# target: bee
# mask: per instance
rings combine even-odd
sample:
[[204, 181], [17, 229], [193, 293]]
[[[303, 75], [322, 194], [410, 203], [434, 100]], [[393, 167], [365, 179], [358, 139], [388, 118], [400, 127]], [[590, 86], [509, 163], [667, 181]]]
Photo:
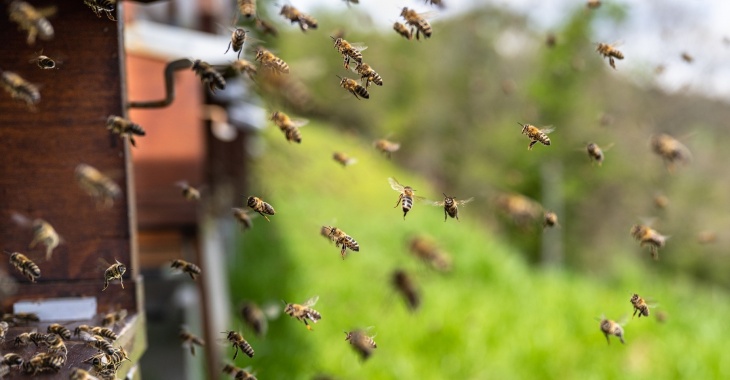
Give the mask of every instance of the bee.
[[692, 56], [685, 52], [684, 51], [681, 55], [682, 60], [683, 60], [687, 63], [691, 64], [694, 60], [694, 59]]
[[335, 152], [333, 155], [333, 159], [344, 167], [346, 167], [353, 164], [357, 162], [357, 159], [350, 157], [345, 153], [343, 152]]
[[559, 226], [558, 217], [554, 212], [549, 211], [544, 213], [543, 222], [543, 228]]
[[390, 141], [386, 139], [379, 139], [374, 142], [375, 148], [385, 154], [387, 158], [390, 158], [392, 153], [397, 152], [400, 148], [400, 143]]
[[201, 273], [201, 268], [194, 264], [181, 259], [177, 259], [172, 262], [171, 267], [175, 269], [178, 269], [185, 273], [188, 273], [191, 279], [195, 280], [197, 275], [198, 277]]
[[48, 352], [55, 354], [63, 354], [65, 357], [68, 353], [68, 350], [65, 344], [63, 339], [58, 334], [52, 333], [50, 334], [46, 334], [44, 344], [48, 346]]
[[335, 241], [336, 247], [341, 247], [341, 256], [344, 261], [346, 253], [346, 249], [350, 249], [352, 251], [359, 252], [359, 244], [355, 240], [340, 229], [336, 227], [329, 226], [328, 228], [330, 232], [329, 235], [331, 240]]
[[44, 10], [38, 10], [28, 3], [24, 1], [12, 1], [8, 7], [9, 17], [11, 21], [17, 23], [19, 29], [28, 31], [27, 42], [30, 45], [34, 45], [37, 36], [44, 40], [51, 40], [54, 36], [54, 30], [51, 24], [45, 17], [55, 13], [55, 7]]
[[702, 231], [697, 234], [696, 238], [698, 243], [703, 244], [711, 244], [716, 242], [717, 240], [717, 233], [713, 231]]
[[411, 253], [422, 260], [436, 270], [442, 272], [449, 272], [451, 269], [451, 258], [437, 247], [433, 242], [426, 238], [421, 236], [415, 236], [410, 240], [409, 247]]
[[107, 328], [96, 326], [98, 327], [95, 327], [91, 328], [90, 332], [95, 335], [97, 335], [107, 339], [112, 342], [117, 340], [118, 339], [118, 335], [111, 330]]
[[604, 151], [595, 143], [592, 142], [587, 144], [586, 150], [590, 159], [594, 162], [601, 166], [605, 158]]
[[58, 372], [62, 368], [66, 361], [66, 356], [62, 355], [47, 353], [38, 353], [23, 364], [23, 371], [27, 374], [35, 375], [40, 372], [49, 371]]
[[636, 316], [637, 312], [639, 313], [639, 319], [642, 316], [648, 317], [650, 314], [649, 306], [645, 300], [637, 294], [635, 292], [630, 299], [630, 303], [633, 305], [634, 311], [632, 318]]
[[413, 36], [409, 29], [406, 26], [399, 22], [394, 22], [393, 29], [400, 35], [408, 40], [412, 40]]
[[342, 38], [336, 38], [332, 36], [331, 37], [334, 41], [334, 48], [342, 55], [343, 59], [343, 64], [345, 69], [349, 69], [350, 60], [354, 61], [358, 64], [362, 63], [362, 51], [368, 48], [360, 44], [352, 44]]
[[455, 218], [459, 221], [458, 212], [458, 206], [466, 204], [473, 201], [473, 197], [468, 199], [462, 200], [456, 200], [456, 198], [447, 196], [445, 193], [441, 193], [444, 195], [444, 200], [440, 202], [432, 202], [431, 204], [435, 206], [439, 206], [444, 208], [444, 221], [446, 221], [448, 217]]
[[661, 209], [665, 209], [669, 205], [670, 201], [668, 197], [662, 194], [656, 194], [654, 197], [654, 204], [657, 208]]
[[555, 46], [557, 42], [557, 38], [555, 34], [551, 32], [549, 33], [548, 33], [545, 39], [545, 43], [548, 48], [551, 48]]
[[247, 18], [256, 17], [256, 0], [237, 0], [237, 3], [240, 14]]
[[317, 29], [318, 24], [316, 19], [308, 15], [301, 12], [293, 6], [287, 5], [283, 5], [279, 14], [290, 21], [290, 24], [299, 23], [300, 29], [305, 33], [309, 28], [313, 29]]
[[658, 249], [664, 247], [668, 236], [662, 235], [652, 228], [646, 225], [639, 224], [632, 226], [630, 233], [635, 239], [640, 242], [640, 246], [649, 245], [651, 254], [653, 259], [658, 260]]
[[47, 56], [42, 54], [42, 50], [38, 55], [33, 58], [28, 62], [31, 63], [35, 63], [39, 68], [44, 70], [58, 68], [56, 67], [56, 63], [54, 60]]
[[691, 153], [688, 148], [672, 136], [665, 134], [659, 134], [651, 138], [652, 151], [663, 158], [667, 167], [670, 172], [673, 172], [676, 162], [683, 164], [688, 163], [692, 157]]
[[414, 199], [422, 200], [425, 198], [418, 196], [414, 195], [415, 190], [409, 186], [404, 186], [399, 183], [395, 178], [389, 176], [388, 181], [392, 189], [400, 193], [398, 200], [394, 208], [402, 204], [403, 216], [404, 219], [413, 206]]
[[404, 7], [400, 15], [405, 19], [407, 25], [416, 30], [416, 39], [420, 41], [420, 34], [424, 34], [424, 38], [429, 38], [432, 34], [432, 30], [431, 26], [425, 18], [414, 10]]
[[203, 84], [207, 85], [210, 91], [214, 92], [218, 89], [225, 89], [226, 84], [225, 80], [222, 75], [213, 68], [213, 66], [208, 63], [198, 59], [193, 62], [192, 69], [200, 78]]
[[71, 380], [100, 380], [96, 377], [95, 377], [88, 372], [82, 369], [78, 368], [73, 368], [70, 373], [69, 378]]
[[232, 345], [235, 350], [233, 358], [234, 361], [237, 356], [239, 349], [243, 352], [248, 356], [252, 358], [254, 355], [254, 351], [250, 344], [248, 343], [240, 333], [230, 330], [232, 331], [223, 332], [227, 334], [227, 339]]
[[619, 338], [620, 342], [625, 345], [624, 338], [624, 331], [620, 324], [616, 323], [615, 321], [606, 319], [607, 318], [602, 318], [600, 322], [600, 328], [606, 338], [608, 343], [610, 343], [609, 335], [613, 335]]
[[263, 34], [268, 34], [273, 36], [274, 37], [278, 36], [278, 31], [274, 26], [267, 22], [257, 17], [255, 23], [257, 28], [262, 31]]
[[442, 9], [445, 8], [445, 5], [442, 0], [425, 0], [424, 2], [428, 4], [437, 6]]
[[586, 3], [587, 8], [592, 9], [596, 9], [600, 7], [602, 3], [601, 0], [588, 0]]
[[253, 63], [244, 59], [239, 59], [230, 64], [233, 71], [240, 75], [245, 73], [250, 80], [255, 80], [254, 76], [257, 74], [257, 70]]
[[266, 215], [274, 215], [275, 211], [273, 207], [259, 198], [254, 196], [249, 196], [247, 200], [247, 205], [252, 209], [257, 212], [262, 216], [268, 221], [270, 221]]
[[102, 326], [111, 326], [117, 324], [122, 324], [128, 313], [126, 309], [122, 309], [107, 314], [103, 317], [101, 322]]
[[120, 284], [124, 290], [123, 281], [123, 276], [127, 269], [125, 265], [115, 259], [115, 263], [111, 265], [105, 270], [104, 275], [104, 288], [101, 290], [104, 291], [108, 286], [110, 281], [112, 281], [116, 279], [120, 279]]
[[115, 353], [115, 349], [112, 344], [102, 337], [97, 335], [89, 335], [84, 337], [84, 339], [89, 346], [93, 347], [102, 352], [108, 355], [111, 355]]
[[311, 331], [312, 329], [307, 320], [310, 320], [314, 323], [321, 319], [321, 314], [312, 308], [317, 302], [319, 298], [318, 296], [314, 296], [302, 304], [288, 303], [285, 307], [284, 312], [290, 316], [299, 320], [305, 323], [307, 329]]
[[84, 0], [84, 4], [90, 7], [95, 14], [100, 18], [101, 16], [101, 12], [105, 12], [106, 15], [109, 20], [116, 21], [112, 13], [115, 11], [116, 0]]
[[614, 45], [603, 43], [598, 43], [596, 51], [605, 58], [609, 58], [609, 63], [612, 68], [616, 69], [615, 64], [615, 59], [624, 60], [624, 54], [616, 49]]
[[107, 129], [114, 133], [118, 134], [121, 137], [127, 136], [133, 146], [137, 146], [134, 138], [135, 135], [140, 136], [145, 136], [146, 134], [145, 130], [139, 125], [127, 119], [123, 118], [119, 116], [112, 115], [107, 118], [106, 125]]
[[297, 143], [301, 143], [301, 134], [299, 128], [307, 124], [309, 120], [294, 120], [290, 119], [288, 115], [280, 111], [277, 111], [272, 113], [271, 119], [280, 129], [285, 135], [287, 141], [293, 141]]
[[522, 124], [518, 122], [519, 125], [522, 126], [522, 131], [521, 133], [525, 135], [531, 140], [528, 146], [528, 150], [531, 150], [534, 145], [539, 142], [547, 146], [551, 145], [550, 138], [546, 135], [554, 131], [554, 128], [546, 128], [540, 129], [530, 124]]
[[369, 88], [370, 83], [373, 83], [379, 86], [383, 86], [383, 82], [381, 76], [366, 63], [358, 63], [355, 68], [355, 72], [361, 75], [361, 82], [364, 82], [365, 88]]
[[280, 58], [275, 55], [271, 52], [261, 47], [257, 48], [255, 60], [261, 62], [262, 67], [266, 68], [272, 72], [276, 73], [289, 74], [289, 67], [287, 63]]
[[0, 358], [0, 364], [2, 364], [6, 365], [11, 368], [16, 367], [14, 368], [19, 368], [23, 365], [24, 360], [21, 356], [15, 353], [9, 353], [2, 356]]
[[179, 336], [182, 342], [183, 346], [188, 345], [190, 349], [192, 355], [195, 356], [195, 345], [203, 347], [205, 346], [205, 342], [199, 337], [193, 334], [188, 331], [183, 327], [180, 332]]
[[14, 99], [18, 99], [26, 102], [27, 106], [32, 110], [35, 110], [34, 106], [39, 102], [41, 98], [39, 90], [37, 86], [28, 82], [20, 76], [13, 72], [0, 70], [0, 83], [11, 96]]
[[176, 182], [176, 186], [180, 188], [183, 196], [186, 200], [191, 201], [199, 201], [201, 196], [199, 190], [191, 186], [185, 181]]
[[342, 77], [336, 76], [341, 79], [340, 86], [347, 90], [355, 96], [359, 101], [361, 96], [362, 97], [369, 100], [369, 94], [366, 88], [357, 83], [357, 81], [346, 77]]
[[39, 242], [46, 246], [46, 261], [50, 260], [54, 249], [59, 245], [62, 240], [51, 224], [42, 219], [36, 219], [32, 222], [33, 238], [29, 246], [32, 250]]
[[111, 364], [118, 364], [125, 360], [130, 361], [131, 361], [128, 356], [125, 349], [122, 347], [118, 348], [114, 348], [112, 347], [111, 353], [108, 354], [108, 357]]
[[40, 333], [34, 330], [34, 331], [22, 333], [17, 336], [14, 341], [14, 346], [24, 346], [32, 342], [36, 346], [40, 344], [45, 344], [48, 334]]
[[91, 197], [96, 199], [97, 204], [106, 207], [112, 206], [115, 199], [119, 198], [121, 194], [121, 189], [115, 182], [96, 169], [86, 164], [78, 164], [75, 170], [75, 176], [77, 181], [81, 188], [87, 192]]
[[22, 322], [27, 324], [29, 322], [39, 322], [40, 320], [39, 316], [35, 313], [30, 313], [20, 312], [22, 313], [7, 314], [3, 315], [3, 321], [11, 321], [16, 323]]
[[47, 332], [56, 334], [66, 340], [70, 340], [71, 338], [71, 331], [67, 328], [64, 326], [57, 323], [53, 323], [47, 327]]
[[369, 336], [365, 331], [358, 329], [349, 332], [345, 331], [346, 336], [345, 340], [349, 342], [355, 350], [361, 357], [364, 360], [368, 359], [372, 354], [373, 350], [377, 348], [377, 344], [374, 340], [374, 336]]
[[230, 41], [227, 49], [224, 54], [228, 52], [232, 47], [234, 52], [238, 52], [237, 58], [241, 59], [240, 56], [243, 51], [243, 46], [247, 38], [247, 31], [240, 28], [236, 28], [232, 33], [231, 37], [231, 41]]
[[241, 225], [244, 231], [245, 230], [252, 228], [253, 223], [252, 221], [252, 217], [248, 211], [241, 208], [232, 208], [233, 214], [236, 219]]
[[8, 322], [4, 321], [0, 321], [0, 343], [3, 343], [5, 340], [7, 332], [8, 332], [9, 326]]
[[241, 315], [244, 321], [254, 332], [257, 336], [261, 337], [266, 334], [268, 326], [266, 313], [254, 302], [244, 302], [241, 308]]
[[407, 305], [411, 311], [415, 311], [420, 305], [420, 294], [416, 287], [412, 277], [408, 275], [405, 271], [400, 269], [393, 272], [392, 277], [392, 283], [396, 290], [401, 293], [405, 300]]
[[226, 374], [231, 376], [235, 379], [240, 380], [257, 380], [254, 374], [248, 372], [247, 369], [242, 369], [235, 366], [231, 364], [225, 364], [222, 371]]
[[[21, 253], [17, 252], [10, 253], [6, 251], [10, 256], [10, 264], [13, 266], [32, 282], [36, 282], [36, 279], [41, 276], [41, 272], [39, 267], [31, 260]], [[17, 314], [13, 317], [17, 318]]]

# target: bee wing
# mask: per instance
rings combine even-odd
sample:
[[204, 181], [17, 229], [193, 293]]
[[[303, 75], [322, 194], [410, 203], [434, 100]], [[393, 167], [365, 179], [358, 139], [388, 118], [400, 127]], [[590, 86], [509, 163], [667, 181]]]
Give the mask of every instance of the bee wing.
[[308, 124], [310, 120], [306, 119], [291, 119], [291, 125], [295, 127], [300, 128]]
[[474, 200], [474, 198], [472, 197], [464, 200], [457, 200], [456, 203], [457, 205], [461, 206], [466, 204]]
[[404, 190], [404, 186], [399, 183], [395, 178], [389, 176], [388, 181], [392, 189], [396, 191], [401, 192]]
[[430, 201], [427, 203], [433, 206], [438, 206], [443, 207], [445, 203], [444, 201]]
[[549, 127], [547, 127], [540, 129], [541, 132], [545, 134], [548, 134], [554, 131], [556, 129], [553, 127], [547, 126]]
[[184, 180], [180, 180], [182, 181], [176, 181], [174, 185], [182, 189], [183, 189], [190, 186], [188, 182]]
[[417, 13], [418, 16], [424, 19], [434, 19], [438, 14], [438, 12], [434, 11], [427, 11], [425, 12]]
[[282, 311], [282, 308], [280, 304], [276, 302], [267, 302], [269, 303], [263, 305], [262, 308], [261, 308], [265, 316], [269, 319], [273, 320], [278, 318]]
[[363, 44], [365, 43], [360, 42], [356, 42], [355, 43], [351, 43], [349, 44], [353, 47], [352, 48], [360, 52], [365, 50], [369, 47]]
[[27, 227], [25, 228], [32, 226], [32, 220], [26, 216], [20, 213], [16, 212], [12, 212], [11, 217], [13, 221], [13, 222], [22, 227]]
[[310, 307], [315, 305], [317, 302], [319, 298], [319, 296], [315, 296], [311, 298], [304, 302], [302, 306], [306, 307]]

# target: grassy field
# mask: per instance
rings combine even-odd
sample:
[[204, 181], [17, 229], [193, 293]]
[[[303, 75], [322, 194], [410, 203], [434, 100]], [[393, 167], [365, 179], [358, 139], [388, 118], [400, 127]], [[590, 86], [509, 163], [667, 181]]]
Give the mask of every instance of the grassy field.
[[[479, 216], [471, 213], [468, 205], [460, 210], [461, 223], [451, 219], [444, 223], [442, 209], [417, 203], [404, 221], [400, 208], [393, 208], [399, 195], [388, 186], [387, 177], [393, 176], [427, 198], [439, 199], [443, 189], [434, 189], [414, 175], [403, 172], [366, 143], [312, 123], [302, 129], [302, 145], [288, 143], [275, 127], [265, 131], [260, 142], [263, 154], [256, 159], [252, 192], [272, 204], [277, 211], [268, 224], [261, 216], [254, 220], [254, 228], [240, 235], [240, 249], [230, 255], [231, 289], [235, 306], [246, 298], [260, 302], [302, 302], [316, 294], [321, 298], [315, 307], [323, 316], [310, 333], [303, 324], [283, 314], [269, 323], [269, 335], [259, 340], [248, 329], [243, 332], [257, 352], [253, 360], [240, 354], [236, 365], [253, 367], [259, 379], [310, 379], [320, 373], [339, 379], [508, 379], [537, 378], [588, 379], [624, 378], [641, 379], [691, 378], [695, 379], [730, 378], [730, 361], [725, 360], [730, 334], [726, 321], [730, 311], [730, 298], [719, 289], [702, 288], [683, 278], [663, 278], [652, 271], [649, 261], [610, 262], [625, 269], [619, 277], [596, 273], [574, 273], [528, 267], [506, 242], [478, 222]], [[408, 254], [407, 241], [414, 233], [432, 236], [453, 257], [453, 272], [438, 274]], [[422, 306], [411, 313], [390, 284], [391, 272], [402, 267], [415, 277], [422, 295]], [[343, 329], [372, 326], [378, 348], [371, 359], [363, 363], [344, 339]], [[361, 251], [340, 259], [339, 249], [318, 234], [322, 224], [340, 227], [359, 242]], [[612, 319], [626, 318], [626, 346], [613, 339], [608, 346], [595, 319], [603, 314]], [[659, 303], [651, 317], [631, 320], [630, 292], [651, 296]], [[359, 159], [358, 163], [345, 169], [331, 159], [334, 150], [342, 150]], [[662, 324], [653, 317], [659, 310], [668, 318]]]

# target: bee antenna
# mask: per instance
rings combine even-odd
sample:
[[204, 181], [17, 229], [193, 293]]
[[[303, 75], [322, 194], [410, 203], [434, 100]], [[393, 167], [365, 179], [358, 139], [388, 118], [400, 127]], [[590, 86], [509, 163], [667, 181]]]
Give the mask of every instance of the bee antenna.
[[282, 299], [283, 300], [281, 300], [283, 304], [287, 305], [287, 302]]
[[518, 122], [516, 123], [522, 127], [524, 127], [524, 125], [522, 123]]
[[329, 36], [333, 39], [331, 40], [335, 40], [335, 37], [331, 36]]
[[340, 79], [341, 79], [343, 78], [338, 75], [335, 76], [338, 77]]

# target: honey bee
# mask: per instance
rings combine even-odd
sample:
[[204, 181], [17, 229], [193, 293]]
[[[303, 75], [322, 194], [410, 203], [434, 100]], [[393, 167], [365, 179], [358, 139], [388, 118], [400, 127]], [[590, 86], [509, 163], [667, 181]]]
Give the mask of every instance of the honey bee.
[[416, 287], [412, 277], [408, 275], [405, 271], [400, 269], [393, 272], [392, 277], [392, 283], [396, 290], [401, 293], [405, 300], [407, 305], [411, 311], [415, 311], [420, 305], [420, 294]]
[[23, 364], [23, 371], [27, 374], [34, 376], [38, 373], [48, 371], [58, 372], [62, 368], [66, 361], [66, 355], [61, 355], [49, 353], [38, 353]]
[[437, 6], [442, 9], [445, 8], [445, 5], [442, 0], [425, 0], [424, 2], [428, 4]]
[[83, 324], [76, 327], [74, 331], [74, 336], [78, 336], [84, 333], [91, 335], [95, 335], [100, 336], [109, 340], [110, 341], [115, 341], [118, 339], [118, 335], [111, 330], [107, 328], [101, 327], [94, 327], [87, 325]]
[[546, 135], [554, 131], [554, 128], [546, 128], [540, 129], [530, 124], [522, 124], [518, 122], [519, 125], [522, 126], [522, 131], [521, 133], [525, 135], [531, 140], [528, 146], [528, 150], [531, 150], [534, 145], [539, 142], [547, 146], [551, 145], [550, 138]]
[[104, 354], [110, 355], [114, 354], [116, 349], [114, 348], [112, 344], [102, 337], [97, 335], [82, 334], [82, 339], [90, 346], [95, 348], [101, 352], [106, 353]]
[[57, 68], [56, 63], [53, 59], [47, 56], [42, 54], [42, 49], [41, 52], [37, 53], [38, 55], [32, 58], [29, 62], [36, 64], [39, 68], [44, 70]]
[[286, 114], [280, 111], [275, 111], [277, 112], [272, 113], [271, 119], [280, 129], [285, 135], [286, 141], [293, 141], [297, 143], [301, 143], [301, 133], [299, 130], [299, 128], [307, 124], [309, 120], [293, 120], [289, 118]]
[[359, 244], [355, 240], [340, 229], [336, 227], [328, 226], [327, 229], [329, 229], [329, 235], [332, 240], [335, 241], [336, 247], [341, 247], [341, 256], [344, 261], [346, 254], [346, 249], [350, 249], [352, 251], [359, 252]]
[[646, 225], [639, 224], [632, 226], [630, 233], [635, 239], [640, 242], [640, 246], [649, 245], [651, 254], [654, 260], [658, 260], [658, 249], [664, 247], [668, 236], [662, 235], [652, 228]]
[[336, 76], [341, 79], [340, 86], [347, 90], [355, 96], [359, 101], [361, 96], [362, 97], [369, 100], [369, 94], [366, 88], [357, 83], [357, 81], [346, 77], [342, 77]]
[[227, 49], [224, 54], [228, 52], [233, 47], [233, 51], [238, 53], [237, 58], [241, 59], [240, 56], [243, 51], [243, 46], [247, 38], [247, 31], [240, 28], [236, 28], [232, 33], [231, 37], [231, 41], [230, 41]]
[[624, 338], [624, 331], [620, 324], [612, 320], [609, 320], [603, 317], [600, 322], [600, 328], [606, 338], [608, 343], [610, 343], [609, 335], [613, 335], [619, 338], [620, 342], [625, 345]]
[[415, 236], [410, 240], [409, 247], [411, 253], [429, 265], [434, 269], [441, 272], [449, 272], [451, 269], [452, 261], [450, 257], [436, 246], [435, 243], [424, 237], [420, 236]]
[[32, 342], [36, 347], [40, 344], [45, 345], [49, 335], [51, 334], [40, 333], [34, 330], [30, 332], [25, 332], [20, 334], [15, 338], [14, 343], [15, 346], [23, 346], [28, 344]]
[[257, 380], [254, 374], [250, 373], [245, 369], [239, 368], [231, 364], [225, 364], [222, 371], [226, 374], [232, 377], [237, 380]]
[[88, 372], [82, 369], [78, 368], [73, 368], [70, 373], [69, 378], [71, 380], [99, 380], [98, 378], [92, 375]]
[[406, 26], [399, 22], [394, 22], [393, 29], [400, 35], [408, 40], [412, 40], [413, 36], [409, 29]]
[[71, 338], [71, 331], [67, 328], [64, 326], [57, 323], [53, 323], [47, 327], [47, 332], [56, 334], [66, 340], [70, 340]]
[[631, 297], [630, 301], [634, 308], [634, 312], [632, 318], [636, 316], [637, 312], [639, 313], [639, 319], [642, 316], [648, 317], [650, 315], [650, 311], [649, 306], [645, 300], [637, 294], [635, 292]]
[[179, 336], [182, 342], [183, 346], [189, 346], [192, 355], [195, 356], [195, 345], [203, 347], [205, 346], [205, 342], [199, 337], [193, 334], [188, 331], [182, 326]]
[[355, 72], [361, 75], [361, 82], [364, 82], [365, 88], [369, 88], [370, 83], [373, 83], [379, 86], [383, 86], [383, 81], [380, 75], [374, 70], [366, 63], [358, 63], [355, 68]]
[[237, 0], [237, 3], [240, 14], [247, 18], [256, 17], [256, 0]]
[[233, 214], [236, 219], [241, 225], [243, 230], [251, 229], [253, 225], [252, 216], [248, 211], [240, 208], [232, 208]]
[[194, 264], [181, 259], [177, 259], [172, 262], [171, 266], [172, 268], [181, 270], [184, 273], [188, 273], [191, 279], [195, 280], [197, 275], [198, 277], [201, 273], [201, 268]]
[[546, 212], [544, 213], [543, 224], [543, 228], [559, 226], [558, 217], [554, 212]]
[[321, 314], [312, 308], [317, 302], [319, 298], [318, 296], [314, 296], [302, 304], [290, 303], [286, 304], [284, 311], [288, 315], [301, 321], [305, 323], [307, 329], [311, 331], [312, 329], [307, 320], [317, 323], [317, 321], [321, 319]]
[[614, 45], [603, 43], [598, 43], [596, 51], [605, 58], [609, 58], [609, 63], [612, 68], [616, 69], [615, 64], [615, 59], [624, 60], [624, 54], [616, 49]]
[[387, 158], [390, 158], [392, 153], [397, 152], [400, 148], [400, 143], [392, 142], [386, 139], [377, 139], [374, 144], [375, 148], [385, 154]]
[[14, 324], [33, 322], [39, 322], [40, 320], [39, 316], [35, 313], [31, 313], [21, 312], [22, 313], [6, 314], [3, 315], [3, 321], [16, 323]]
[[46, 255], [45, 257], [46, 261], [50, 260], [54, 249], [59, 245], [62, 240], [51, 224], [42, 219], [36, 219], [32, 222], [33, 238], [29, 246], [32, 250], [39, 242], [46, 246]]
[[444, 221], [446, 221], [448, 217], [455, 218], [459, 221], [458, 212], [458, 206], [466, 204], [473, 201], [474, 197], [464, 200], [456, 200], [456, 198], [447, 196], [448, 195], [444, 194], [444, 200], [440, 202], [432, 202], [431, 204], [435, 206], [439, 206], [444, 208]]
[[13, 266], [32, 282], [36, 282], [36, 279], [40, 277], [41, 273], [40, 269], [34, 262], [29, 259], [24, 255], [18, 252], [11, 253], [6, 251], [4, 251], [10, 255], [10, 264]]
[[119, 116], [112, 115], [107, 118], [106, 125], [107, 129], [114, 133], [118, 134], [121, 138], [125, 136], [129, 138], [130, 142], [133, 146], [137, 146], [134, 138], [135, 135], [140, 136], [145, 136], [146, 132], [141, 126], [127, 119], [123, 118]]
[[663, 158], [667, 167], [670, 172], [673, 172], [676, 163], [685, 164], [692, 160], [692, 155], [688, 148], [672, 136], [665, 134], [659, 134], [651, 138], [652, 151]]
[[400, 15], [405, 19], [407, 25], [416, 30], [416, 39], [420, 41], [420, 34], [424, 34], [424, 38], [429, 38], [432, 34], [432, 30], [431, 26], [425, 18], [414, 10], [404, 7]]
[[257, 48], [255, 60], [260, 62], [263, 67], [269, 70], [273, 73], [289, 74], [289, 67], [287, 63], [280, 58], [275, 55], [271, 52], [261, 47]]
[[358, 329], [351, 331], [345, 331], [346, 336], [345, 340], [349, 342], [358, 354], [361, 356], [362, 360], [368, 359], [372, 354], [373, 350], [377, 348], [377, 344], [374, 340], [374, 336], [367, 335], [366, 331]]
[[267, 320], [267, 316], [263, 310], [254, 302], [244, 302], [241, 308], [241, 315], [246, 325], [250, 327], [259, 338], [266, 334], [268, 326]]
[[65, 344], [63, 339], [58, 335], [54, 333], [50, 333], [45, 336], [44, 344], [48, 346], [48, 352], [55, 354], [63, 354], [65, 357], [68, 353], [68, 350]]
[[96, 200], [98, 206], [111, 207], [115, 199], [121, 195], [120, 187], [116, 183], [96, 169], [86, 164], [78, 164], [75, 170], [75, 176], [77, 181], [81, 188], [87, 192], [90, 196]]
[[289, 5], [283, 5], [280, 12], [280, 15], [289, 20], [291, 24], [299, 23], [300, 29], [305, 33], [309, 28], [313, 29], [317, 29], [318, 24], [316, 19], [308, 15], [301, 12], [293, 6]]
[[235, 350], [233, 358], [234, 361], [237, 356], [239, 349], [247, 355], [247, 356], [252, 357], [254, 356], [254, 351], [250, 344], [248, 343], [240, 333], [230, 330], [232, 331], [223, 332], [227, 334], [227, 339], [232, 345]]
[[14, 72], [4, 71], [0, 70], [0, 83], [11, 96], [14, 99], [18, 99], [24, 101], [31, 110], [35, 110], [34, 106], [40, 101], [41, 97], [37, 86], [28, 82]]
[[345, 69], [349, 69], [350, 60], [354, 61], [358, 64], [362, 64], [362, 55], [361, 51], [367, 49], [367, 46], [364, 46], [358, 43], [352, 44], [342, 38], [336, 38], [332, 36], [331, 37], [334, 41], [334, 48], [342, 55], [343, 59], [343, 64]]
[[557, 38], [555, 34], [551, 32], [549, 33], [548, 33], [545, 39], [545, 43], [548, 48], [551, 48], [555, 46], [557, 42]]
[[587, 8], [592, 9], [596, 9], [600, 7], [602, 3], [601, 0], [588, 0], [586, 3]]
[[658, 194], [654, 196], [654, 204], [657, 208], [661, 209], [665, 209], [669, 204], [670, 202], [668, 197], [662, 194]]
[[231, 69], [239, 75], [246, 74], [251, 81], [255, 80], [254, 76], [257, 74], [257, 70], [253, 63], [244, 59], [238, 59], [231, 64]]
[[116, 279], [120, 279], [120, 284], [124, 290], [123, 281], [123, 276], [127, 269], [125, 265], [115, 259], [115, 263], [111, 265], [105, 270], [104, 275], [104, 288], [101, 290], [104, 291], [108, 286], [110, 281], [112, 281]]
[[2, 356], [0, 356], [0, 364], [4, 364], [10, 368], [14, 368], [12, 367], [18, 368], [22, 367], [24, 360], [21, 356], [15, 353], [9, 353]]
[[199, 190], [191, 186], [185, 181], [176, 182], [176, 186], [180, 188], [183, 196], [186, 200], [191, 201], [199, 201], [201, 196]]
[[[594, 162], [601, 166], [605, 158], [604, 151], [595, 143], [591, 142], [586, 145], [586, 150], [590, 159]], [[614, 144], [612, 144], [605, 150], [607, 150]]]
[[117, 324], [123, 324], [124, 320], [128, 314], [126, 309], [122, 309], [107, 314], [103, 317], [101, 322], [102, 326], [111, 326]]
[[259, 198], [254, 196], [249, 196], [247, 200], [247, 205], [252, 209], [257, 212], [262, 216], [268, 221], [270, 221], [266, 215], [274, 215], [275, 211], [273, 207]]
[[415, 190], [409, 186], [404, 186], [399, 183], [395, 178], [389, 176], [388, 181], [392, 189], [400, 193], [398, 200], [394, 208], [402, 204], [403, 216], [404, 219], [413, 206], [414, 199], [422, 200], [425, 198], [418, 196], [414, 195]]
[[702, 231], [697, 234], [696, 238], [698, 243], [703, 244], [711, 244], [716, 242], [717, 240], [717, 233], [713, 231]]
[[222, 75], [213, 68], [213, 66], [208, 63], [198, 59], [193, 62], [192, 69], [200, 78], [204, 85], [207, 85], [210, 91], [214, 93], [218, 89], [225, 89], [226, 82]]
[[268, 34], [274, 36], [272, 37], [277, 37], [278, 35], [278, 31], [274, 26], [267, 22], [257, 17], [255, 23], [257, 28], [262, 31], [263, 34]]
[[692, 56], [685, 52], [684, 51], [681, 55], [682, 60], [683, 60], [687, 63], [691, 64], [694, 60], [694, 59]]
[[345, 153], [343, 152], [335, 152], [333, 155], [333, 159], [344, 167], [346, 167], [353, 164], [357, 162], [357, 159], [354, 158], [349, 156]]
[[109, 20], [116, 21], [112, 13], [115, 11], [116, 0], [84, 0], [84, 4], [90, 7], [97, 17], [101, 17], [101, 13], [104, 12]]
[[10, 21], [17, 23], [19, 29], [28, 31], [27, 42], [30, 46], [35, 43], [36, 37], [40, 37], [43, 40], [51, 40], [54, 36], [54, 30], [51, 24], [46, 18], [56, 12], [54, 7], [42, 10], [38, 10], [28, 3], [24, 1], [12, 1], [8, 8]]
[[5, 340], [7, 332], [8, 332], [9, 326], [8, 322], [4, 321], [0, 321], [0, 343], [3, 343]]

